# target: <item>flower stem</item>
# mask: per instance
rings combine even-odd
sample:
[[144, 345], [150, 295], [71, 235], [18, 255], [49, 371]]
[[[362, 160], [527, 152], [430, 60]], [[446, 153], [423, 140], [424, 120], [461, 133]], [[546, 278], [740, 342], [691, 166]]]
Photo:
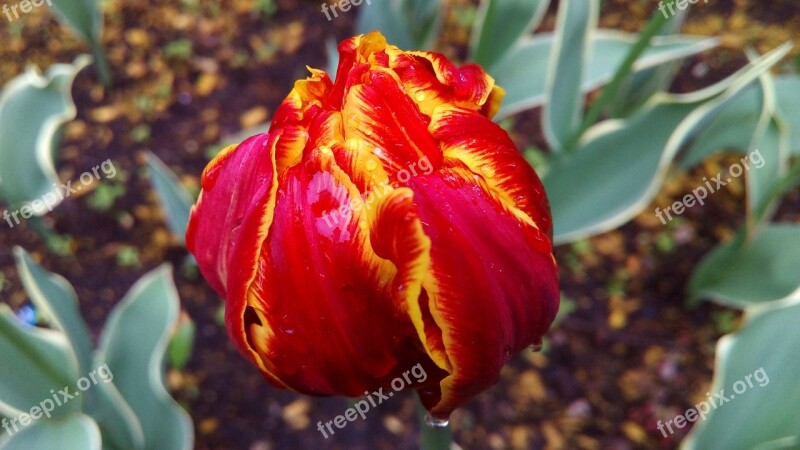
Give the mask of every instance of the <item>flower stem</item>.
[[452, 443], [452, 433], [449, 426], [442, 428], [435, 428], [428, 425], [427, 420], [427, 412], [417, 395], [416, 402], [416, 408], [422, 436], [422, 450], [450, 450]]

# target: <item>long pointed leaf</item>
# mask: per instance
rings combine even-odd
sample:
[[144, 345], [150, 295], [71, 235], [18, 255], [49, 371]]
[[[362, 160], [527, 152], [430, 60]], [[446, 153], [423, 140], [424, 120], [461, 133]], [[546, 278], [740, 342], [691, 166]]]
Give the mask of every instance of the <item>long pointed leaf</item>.
[[[506, 90], [507, 94], [502, 107], [495, 119], [500, 120], [515, 113], [542, 105], [546, 100], [546, 82], [548, 70], [547, 64], [550, 60], [555, 38], [553, 33], [540, 33], [531, 38], [525, 39], [493, 68], [492, 75], [496, 77], [498, 84]], [[597, 88], [610, 81], [619, 65], [636, 42], [636, 35], [606, 30], [599, 30], [593, 35], [591, 57], [586, 69], [581, 89], [585, 93]], [[632, 68], [637, 71], [658, 66], [693, 55], [714, 47], [719, 43], [716, 38], [701, 38], [682, 36], [655, 37], [650, 46]]]
[[529, 33], [538, 26], [546, 11], [550, 0], [484, 0], [478, 10], [472, 33], [470, 45], [470, 56], [472, 60], [489, 70], [498, 61], [519, 41], [521, 37]]
[[552, 151], [557, 152], [563, 151], [566, 144], [577, 131], [582, 121], [582, 114], [584, 99], [581, 87], [584, 81], [585, 69], [590, 58], [591, 38], [596, 29], [599, 11], [599, 0], [561, 0], [556, 28], [556, 38], [550, 60], [547, 81], [547, 101], [544, 107], [543, 122], [544, 133]]
[[168, 394], [163, 382], [164, 357], [170, 333], [178, 317], [179, 301], [169, 268], [164, 266], [148, 274], [136, 283], [112, 312], [102, 336], [100, 349], [96, 360], [105, 362], [114, 373], [114, 383], [140, 420], [145, 438], [145, 450], [166, 448], [178, 450], [192, 448], [193, 434], [190, 418]]

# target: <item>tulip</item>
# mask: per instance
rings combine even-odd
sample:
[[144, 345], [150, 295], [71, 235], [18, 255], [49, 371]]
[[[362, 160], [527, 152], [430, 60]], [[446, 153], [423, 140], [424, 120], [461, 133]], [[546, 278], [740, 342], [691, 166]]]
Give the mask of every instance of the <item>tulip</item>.
[[[311, 77], [298, 81], [275, 113], [270, 130], [224, 150], [203, 172], [201, 198], [192, 210], [186, 243], [208, 282], [226, 301], [226, 326], [235, 345], [274, 386], [314, 395], [362, 396], [405, 376], [406, 386], [417, 391], [426, 409], [436, 418], [443, 418], [497, 381], [501, 367], [511, 356], [540, 341], [556, 315], [559, 299], [557, 268], [553, 254], [551, 214], [541, 182], [503, 129], [489, 119], [498, 111], [504, 91], [477, 64], [458, 68], [440, 54], [400, 50], [376, 32], [346, 40], [339, 46], [340, 62], [335, 83], [323, 71], [310, 69]], [[421, 367], [427, 375], [423, 384], [408, 376], [411, 367]]]

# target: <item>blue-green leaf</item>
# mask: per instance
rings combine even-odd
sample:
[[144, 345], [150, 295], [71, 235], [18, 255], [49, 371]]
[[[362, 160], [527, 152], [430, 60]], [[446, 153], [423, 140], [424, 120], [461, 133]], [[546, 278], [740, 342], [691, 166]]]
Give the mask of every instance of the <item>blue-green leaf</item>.
[[[0, 361], [5, 361], [0, 366], [0, 413], [9, 416], [14, 416], [26, 411], [46, 400], [52, 405], [54, 392], [67, 388], [69, 393], [77, 391], [75, 384], [78, 378], [78, 365], [66, 336], [62, 333], [46, 329], [23, 325], [6, 304], [0, 304]], [[78, 397], [51, 409], [50, 414], [54, 417], [61, 417], [81, 409], [82, 398]]]
[[750, 83], [780, 60], [790, 48], [783, 46], [749, 65], [732, 76], [708, 88], [689, 94], [658, 94], [645, 109], [628, 120], [613, 120], [600, 123], [586, 133], [574, 157], [561, 159], [551, 166], [543, 180], [552, 206], [556, 242], [563, 243], [612, 229], [628, 221], [648, 204], [657, 191], [677, 151]]
[[470, 56], [473, 61], [481, 65], [488, 70], [510, 50], [520, 39], [538, 26], [546, 11], [550, 0], [484, 0], [478, 10], [472, 33], [470, 45]]
[[[548, 67], [555, 39], [553, 33], [540, 33], [531, 38], [525, 39], [493, 68], [492, 75], [497, 78], [497, 83], [506, 90], [507, 94], [502, 107], [496, 118], [498, 121], [515, 113], [542, 105], [546, 99], [546, 83]], [[636, 35], [599, 29], [593, 36], [589, 62], [585, 70], [581, 89], [585, 93], [597, 88], [610, 81], [618, 67], [636, 42]], [[718, 39], [681, 36], [655, 37], [650, 46], [632, 68], [637, 71], [658, 66], [693, 55], [714, 47], [718, 44]]]
[[99, 41], [103, 27], [103, 18], [99, 1], [95, 0], [48, 0], [52, 3], [52, 7], [60, 18], [87, 42], [95, 42]]
[[87, 373], [91, 368], [92, 349], [89, 331], [88, 327], [80, 314], [77, 296], [71, 284], [61, 276], [47, 272], [33, 261], [24, 249], [16, 247], [14, 251], [18, 273], [27, 294], [32, 303], [49, 318], [49, 324], [55, 329], [65, 334], [71, 345], [71, 351], [78, 362], [79, 373]]
[[14, 434], [9, 438], [0, 442], [0, 450], [38, 450], [50, 449], [101, 450], [102, 446], [101, 435], [96, 423], [88, 416], [80, 414], [72, 414], [60, 420], [40, 420]]
[[[744, 326], [737, 333], [723, 337], [718, 344], [714, 380], [710, 391], [717, 407], [707, 404], [698, 408], [710, 411], [703, 420], [699, 420], [680, 448], [684, 450], [739, 450], [800, 449], [800, 391], [797, 384], [797, 375], [800, 371], [800, 328], [800, 296], [785, 301], [749, 307], [745, 315]], [[728, 400], [723, 404], [717, 393]]]
[[441, 0], [373, 0], [371, 4], [362, 4], [356, 26], [357, 34], [365, 34], [375, 30], [380, 31], [386, 38], [389, 43], [405, 50], [425, 50], [431, 47], [441, 28], [443, 20]]
[[551, 150], [555, 152], [562, 151], [565, 144], [576, 132], [581, 123], [584, 99], [582, 89], [584, 81], [585, 68], [589, 61], [591, 45], [591, 37], [594, 33], [597, 25], [599, 6], [599, 0], [561, 0], [556, 28], [556, 37], [550, 59], [546, 85], [547, 97], [543, 113], [543, 123], [544, 133]]
[[185, 234], [193, 201], [192, 197], [180, 183], [176, 175], [158, 158], [153, 154], [148, 152], [147, 161], [153, 186], [158, 195], [160, 202], [167, 220], [168, 225], [173, 234], [179, 239], [182, 244], [185, 240]]
[[59, 142], [59, 132], [64, 124], [75, 117], [76, 111], [71, 95], [72, 82], [79, 71], [89, 63], [89, 57], [81, 56], [72, 64], [58, 64], [51, 66], [44, 76], [32, 69], [11, 80], [4, 88], [0, 97], [0, 197], [12, 207], [19, 208], [24, 204], [37, 200], [38, 207], [32, 207], [34, 214], [42, 215], [49, 211], [41, 200], [46, 200], [49, 208], [55, 207], [62, 200], [58, 185], [59, 181], [55, 167], [55, 152]]
[[138, 417], [144, 432], [146, 450], [156, 450], [166, 448], [178, 450], [192, 448], [193, 436], [191, 420], [186, 412], [171, 398], [164, 385], [164, 357], [171, 331], [176, 323], [179, 307], [178, 295], [172, 279], [171, 270], [166, 265], [146, 275], [134, 285], [122, 301], [113, 310], [103, 333], [97, 361], [107, 364], [114, 374], [114, 384]]
[[693, 273], [689, 283], [689, 302], [694, 305], [701, 299], [706, 298], [725, 305], [740, 308], [756, 303], [771, 302], [793, 296], [800, 286], [800, 227], [791, 225], [770, 225], [762, 229], [748, 239], [739, 238], [721, 245], [704, 257]]

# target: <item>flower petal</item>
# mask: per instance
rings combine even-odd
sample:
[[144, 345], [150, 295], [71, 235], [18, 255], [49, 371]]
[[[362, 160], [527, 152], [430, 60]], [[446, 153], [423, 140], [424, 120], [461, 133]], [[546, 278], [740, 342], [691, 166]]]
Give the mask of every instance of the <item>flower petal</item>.
[[[435, 370], [419, 342], [417, 332], [407, 314], [401, 297], [391, 295], [395, 291], [415, 289], [397, 285], [395, 277], [399, 272], [401, 283], [409, 283], [416, 279], [418, 292], [427, 251], [424, 240], [403, 241], [405, 228], [393, 229], [397, 221], [381, 219], [382, 215], [397, 215], [398, 208], [409, 207], [408, 192], [388, 194], [373, 211], [365, 207], [360, 194], [344, 172], [336, 166], [332, 153], [317, 151], [307, 161], [289, 169], [281, 179], [275, 210], [275, 218], [259, 258], [257, 276], [250, 286], [245, 307], [232, 313], [246, 331], [249, 345], [256, 350], [259, 365], [290, 388], [311, 394], [360, 396], [367, 389], [384, 385], [407, 369], [422, 361]], [[381, 257], [372, 249], [371, 236], [375, 236]], [[396, 259], [397, 265], [386, 258]]]
[[486, 183], [475, 183], [475, 176], [462, 164], [456, 161], [436, 174], [415, 178], [411, 182], [420, 219], [432, 243], [430, 275], [423, 284], [425, 295], [420, 297], [420, 310], [427, 310], [440, 331], [451, 367], [449, 376], [440, 383], [440, 390], [422, 390], [421, 395], [426, 406], [434, 415], [446, 417], [456, 408], [496, 382], [502, 365], [514, 354], [540, 340], [555, 316], [559, 301], [557, 271], [549, 240], [543, 232], [509, 212], [489, 191]]
[[548, 201], [542, 183], [530, 165], [522, 158], [505, 130], [495, 123], [474, 112], [445, 107], [440, 107], [434, 112], [430, 129], [433, 136], [441, 143], [445, 158], [461, 161], [475, 174], [486, 181], [492, 193], [497, 196], [503, 205], [524, 220], [525, 216], [552, 239], [552, 220]]

